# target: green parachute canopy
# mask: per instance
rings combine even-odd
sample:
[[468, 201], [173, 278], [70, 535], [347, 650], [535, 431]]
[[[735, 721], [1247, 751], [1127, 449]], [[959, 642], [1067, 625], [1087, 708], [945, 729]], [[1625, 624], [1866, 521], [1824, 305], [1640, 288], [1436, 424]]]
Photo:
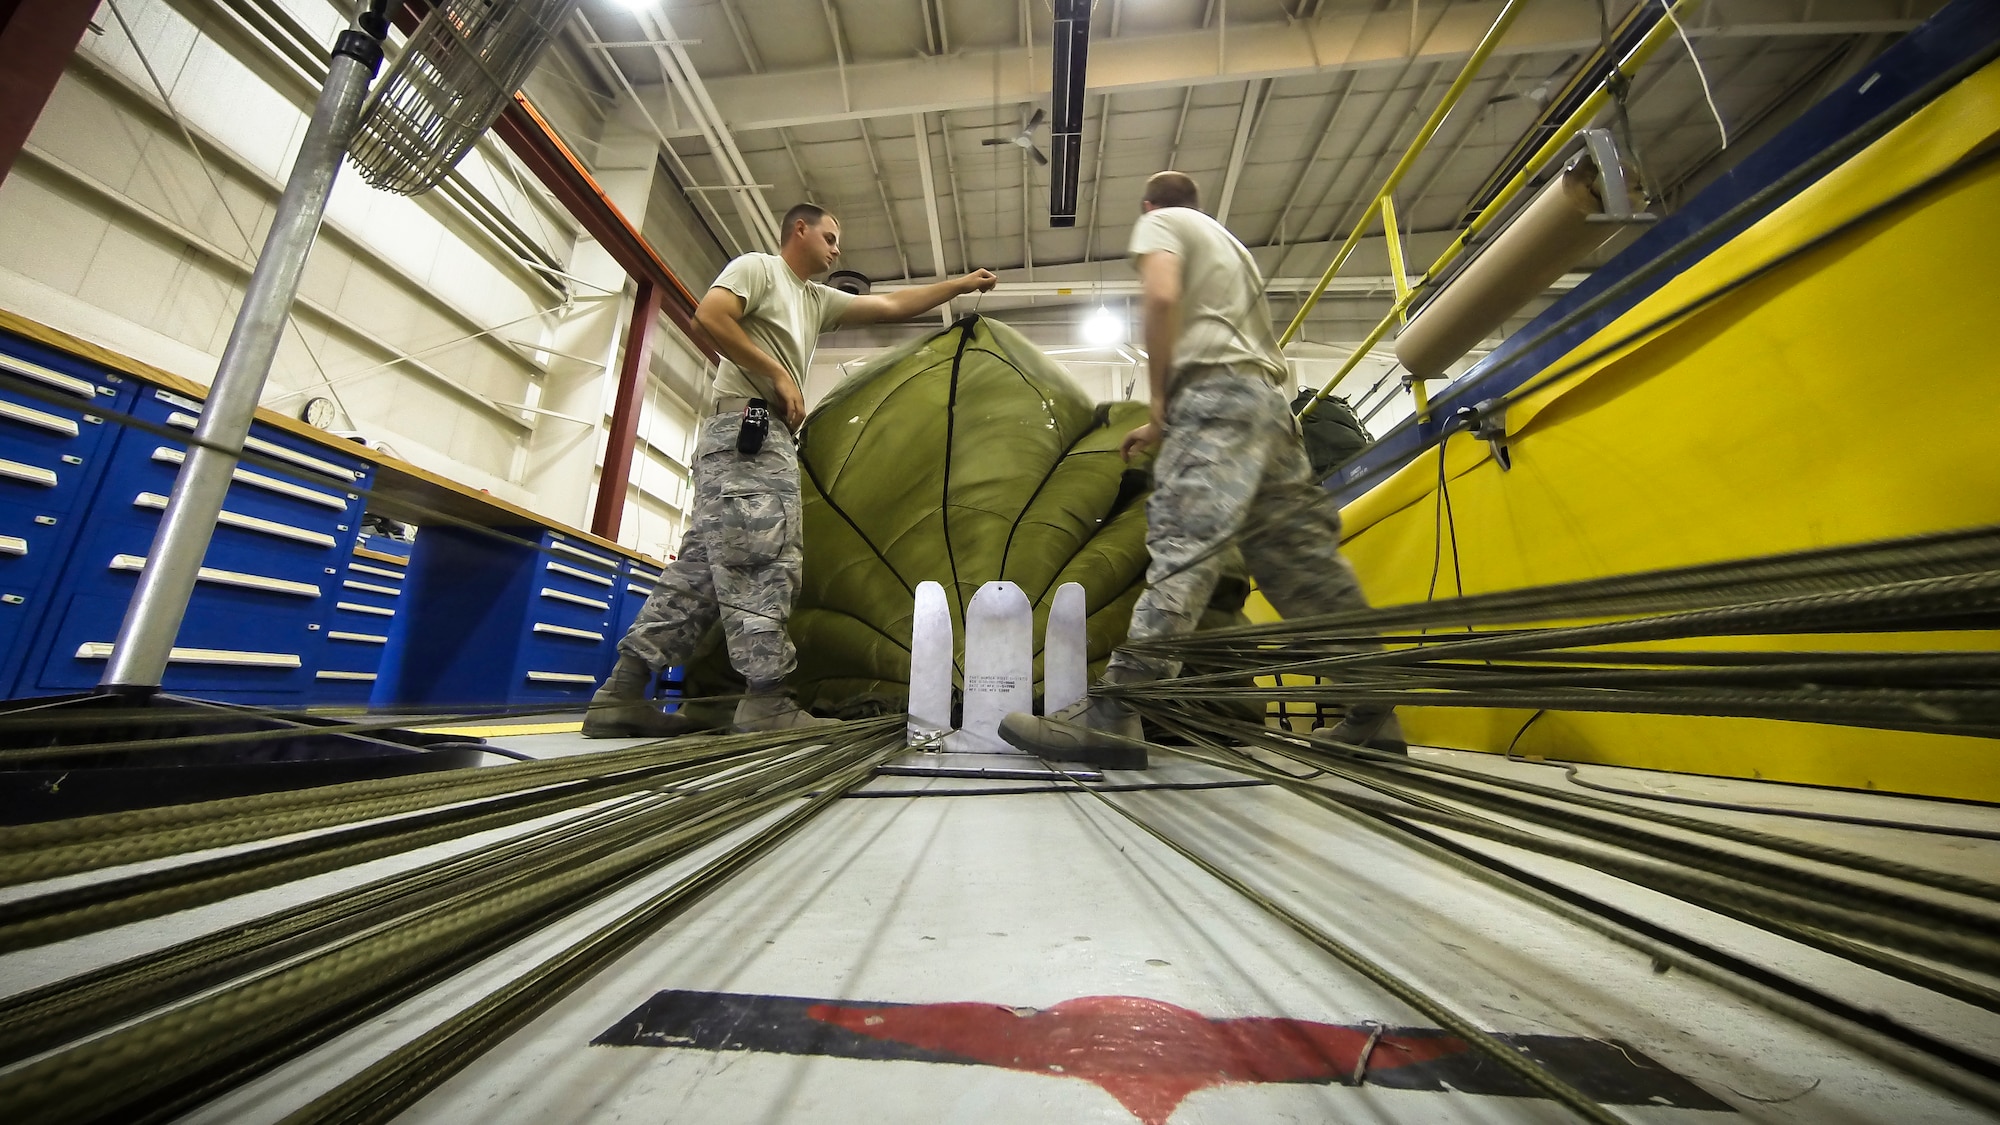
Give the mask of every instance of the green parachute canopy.
[[[1147, 419], [1148, 407], [1134, 401], [1095, 406], [1068, 375], [1018, 332], [997, 321], [970, 315], [948, 328], [887, 353], [850, 375], [817, 406], [800, 434], [805, 550], [803, 586], [789, 625], [800, 656], [791, 684], [805, 706], [834, 714], [901, 706], [907, 697], [914, 590], [924, 580], [944, 585], [961, 647], [964, 607], [984, 582], [1006, 579], [1020, 586], [1034, 607], [1038, 643], [1055, 590], [1073, 580], [1085, 589], [1090, 659], [1097, 667], [1123, 639], [1148, 565], [1143, 498], [1149, 488], [1149, 458], [1126, 465], [1117, 452], [1124, 435]], [[690, 678], [690, 694], [726, 693], [737, 683], [713, 637]], [[1233, 599], [1220, 620], [1238, 620], [1243, 584], [1236, 580]]]
[[828, 708], [856, 697], [904, 697], [907, 689], [914, 588], [927, 579], [943, 584], [962, 645], [964, 607], [984, 582], [1015, 581], [1035, 607], [1038, 639], [1057, 586], [1073, 580], [1085, 587], [1091, 658], [1101, 661], [1122, 638], [1147, 565], [1141, 485], [1121, 487], [1127, 467], [1116, 452], [1125, 433], [1147, 416], [1144, 404], [1119, 403], [1100, 414], [1071, 378], [1016, 331], [991, 319], [970, 317], [917, 343], [895, 350], [850, 376], [819, 405], [805, 427], [801, 450], [806, 546], [805, 583], [791, 622], [801, 655], [794, 683], [803, 699]]

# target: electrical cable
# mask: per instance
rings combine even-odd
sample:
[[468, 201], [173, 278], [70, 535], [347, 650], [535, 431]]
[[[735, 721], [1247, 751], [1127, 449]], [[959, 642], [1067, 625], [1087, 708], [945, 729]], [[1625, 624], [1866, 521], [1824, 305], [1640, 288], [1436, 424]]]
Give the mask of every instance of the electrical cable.
[[1509, 760], [1530, 764], [1564, 769], [1566, 782], [1582, 788], [1618, 796], [1726, 811], [1748, 813], [1955, 837], [2000, 841], [2000, 831], [1961, 826], [1940, 825], [1900, 819], [1871, 817], [1768, 805], [1731, 802], [1626, 789], [1582, 779], [1578, 764], [1535, 760], [1510, 756]]
[[1693, 65], [1705, 100], [1718, 127], [1722, 149], [1726, 150], [1729, 145], [1728, 130], [1716, 102], [1708, 77], [1692, 41], [1667, 0], [1660, 0], [1664, 11], [1664, 17], [1672, 23], [1683, 44]]

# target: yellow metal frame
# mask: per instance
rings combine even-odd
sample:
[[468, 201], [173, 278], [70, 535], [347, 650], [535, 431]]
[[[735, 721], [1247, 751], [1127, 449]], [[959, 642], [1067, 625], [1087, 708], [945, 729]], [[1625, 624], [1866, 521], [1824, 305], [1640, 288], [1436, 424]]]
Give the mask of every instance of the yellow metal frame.
[[[1422, 284], [1441, 275], [1471, 242], [1497, 221], [1534, 175], [1566, 148], [1573, 136], [1603, 110], [1612, 96], [1609, 83], [1602, 81], [1436, 259], [1413, 287], [1401, 263], [1402, 249], [1391, 196], [1495, 48], [1526, 0], [1510, 0], [1384, 183], [1280, 338], [1281, 347], [1296, 338], [1306, 319], [1371, 224], [1380, 216], [1387, 232], [1392, 271], [1397, 280], [1397, 297], [1392, 307], [1300, 414], [1307, 417], [1395, 325], [1402, 323]], [[1671, 36], [1675, 21], [1699, 4], [1700, 0], [1677, 0], [1668, 18], [1661, 18], [1613, 69], [1630, 79]], [[1421, 379], [1412, 383], [1421, 415], [1427, 405]]]

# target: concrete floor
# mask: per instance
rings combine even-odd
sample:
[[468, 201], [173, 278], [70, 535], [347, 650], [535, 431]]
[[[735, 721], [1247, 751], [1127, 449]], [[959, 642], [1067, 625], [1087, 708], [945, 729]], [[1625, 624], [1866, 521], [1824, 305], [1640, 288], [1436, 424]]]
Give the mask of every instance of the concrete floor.
[[[421, 1101], [404, 1119], [425, 1122], [681, 1121], [700, 1122], [1554, 1122], [1574, 1119], [1552, 1101], [1509, 1095], [1491, 1067], [1449, 1060], [1404, 1066], [1436, 1044], [1427, 1020], [1084, 795], [949, 796], [981, 782], [884, 776], [867, 788], [922, 796], [849, 800]], [[1637, 1092], [1614, 1111], [1635, 1123], [1696, 1121], [1960, 1123], [1991, 1119], [1841, 1044], [1681, 971], [1657, 972], [1648, 957], [1270, 787], [1124, 794], [1114, 799], [1493, 1032], [1518, 1036], [1531, 1053], [1567, 1058], [1572, 1082], [1627, 1070]], [[547, 930], [534, 941], [208, 1106], [190, 1121], [270, 1122], [700, 863], [699, 855]], [[1997, 1058], [2000, 1019], [1591, 871], [1489, 844], [1488, 850]], [[422, 860], [483, 844], [475, 837], [173, 917], [0, 959], [0, 989], [8, 992]], [[1588, 779], [1638, 790], [2000, 830], [1996, 808], [1589, 767]], [[2000, 867], [2000, 843], [1741, 813], [1678, 810], [1988, 877]], [[1270, 1074], [1273, 1033], [1353, 1044], [1376, 1024], [1389, 1025], [1361, 1087], [1326, 1073]], [[494, 737], [496, 743], [540, 758], [624, 746], [550, 733]], [[1560, 769], [1479, 755], [1417, 752], [1547, 785], [1565, 785]], [[1112, 780], [1197, 781], [1223, 776], [1210, 768], [1162, 759], [1151, 772]]]

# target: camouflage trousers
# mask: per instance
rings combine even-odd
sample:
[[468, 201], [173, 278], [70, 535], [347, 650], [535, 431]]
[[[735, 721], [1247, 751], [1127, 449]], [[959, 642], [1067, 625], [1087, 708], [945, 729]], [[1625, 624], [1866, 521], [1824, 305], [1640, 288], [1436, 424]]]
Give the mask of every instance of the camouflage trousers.
[[736, 447], [741, 411], [717, 414], [701, 422], [693, 469], [693, 510], [681, 547], [620, 644], [619, 652], [643, 660], [655, 671], [691, 660], [702, 635], [720, 619], [731, 663], [754, 690], [775, 687], [795, 668], [796, 653], [785, 626], [800, 587], [802, 564], [802, 513], [796, 448], [782, 424], [774, 420], [761, 449], [755, 455], [740, 454]]
[[[1154, 489], [1147, 503], [1148, 586], [1135, 605], [1127, 639], [1138, 640], [1192, 632], [1209, 601], [1232, 544], [1239, 545], [1246, 566], [1273, 607], [1286, 618], [1364, 607], [1368, 605], [1351, 568], [1339, 554], [1340, 517], [1331, 495], [1313, 481], [1308, 460], [1286, 398], [1267, 380], [1254, 372], [1223, 370], [1183, 385], [1168, 404], [1168, 427], [1154, 465]], [[1107, 678], [1124, 682], [1172, 677], [1180, 672], [1178, 662], [1138, 657], [1121, 649], [1113, 652]]]

